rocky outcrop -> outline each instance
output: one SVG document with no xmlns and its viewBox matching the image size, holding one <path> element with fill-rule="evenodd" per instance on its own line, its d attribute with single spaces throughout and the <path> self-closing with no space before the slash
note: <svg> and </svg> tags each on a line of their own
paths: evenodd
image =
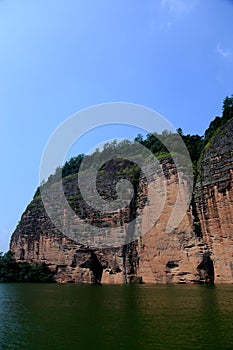
<svg viewBox="0 0 233 350">
<path fill-rule="evenodd" d="M 214 264 L 215 278 L 215 283 L 233 283 L 233 185 L 233 131 L 233 120 L 230 120 L 225 126 L 218 131 L 216 135 L 207 145 L 205 149 L 199 165 L 199 176 L 197 186 L 196 184 L 195 198 L 203 239 L 210 252 Z"/>
<path fill-rule="evenodd" d="M 89 283 L 132 283 L 136 282 L 155 283 L 173 283 L 200 282 L 200 274 L 197 268 L 201 263 L 206 248 L 200 237 L 197 237 L 193 229 L 191 207 L 179 226 L 174 232 L 166 233 L 166 227 L 176 200 L 178 188 L 178 178 L 175 166 L 171 163 L 170 159 L 164 159 L 161 166 L 166 176 L 166 202 L 157 222 L 153 222 L 147 234 L 138 239 L 134 239 L 132 243 L 125 244 L 117 248 L 107 248 L 97 249 L 93 247 L 80 244 L 61 233 L 51 222 L 46 213 L 40 196 L 35 197 L 26 210 L 11 239 L 11 250 L 15 252 L 17 260 L 21 261 L 25 260 L 29 262 L 46 262 L 52 270 L 56 272 L 56 280 L 60 282 Z M 131 221 L 137 218 L 141 211 L 145 209 L 148 187 L 142 177 L 137 189 L 136 194 L 128 207 L 109 216 L 92 210 L 80 198 L 77 186 L 77 177 L 73 176 L 64 180 L 64 191 L 72 207 L 76 212 L 78 220 L 85 221 L 98 226 L 107 225 L 114 241 L 115 228 L 119 227 L 119 232 L 126 234 Z M 150 214 L 155 213 L 159 209 L 160 195 L 158 191 L 158 178 L 155 172 L 151 182 L 156 193 L 147 208 Z M 64 223 L 63 227 L 69 227 L 69 219 L 63 209 L 59 209 L 59 198 L 55 198 L 59 217 Z M 111 184 L 105 181 L 104 186 L 105 193 L 112 193 Z M 135 224 L 134 230 L 142 230 L 142 224 L 139 219 L 139 224 Z M 81 234 L 86 235 L 89 233 L 84 230 Z"/>
<path fill-rule="evenodd" d="M 149 231 L 146 235 L 139 239 L 138 245 L 139 265 L 138 274 L 143 276 L 143 280 L 147 283 L 198 283 L 203 281 L 197 267 L 202 261 L 204 252 L 208 250 L 207 246 L 203 242 L 202 238 L 196 236 L 193 227 L 192 208 L 186 213 L 182 221 L 176 229 L 170 233 L 166 233 L 166 225 L 171 214 L 177 195 L 177 180 L 174 176 L 170 178 L 167 193 L 167 202 L 163 212 L 161 214 L 158 221 Z"/>
<path fill-rule="evenodd" d="M 102 212 L 95 211 L 83 202 L 77 187 L 77 177 L 73 176 L 65 178 L 63 183 L 64 191 L 71 207 L 76 212 L 78 221 L 86 222 L 97 227 L 107 227 L 109 235 L 113 237 L 117 226 L 119 235 L 128 235 L 130 222 L 135 219 L 132 235 L 138 231 L 131 243 L 124 244 L 117 248 L 100 247 L 96 249 L 91 243 L 84 244 L 61 232 L 53 225 L 46 213 L 40 196 L 35 197 L 26 209 L 15 231 L 12 236 L 10 249 L 15 252 L 17 261 L 39 262 L 44 261 L 56 274 L 56 280 L 61 283 L 148 283 L 233 283 L 233 190 L 232 185 L 233 163 L 233 121 L 229 121 L 206 147 L 199 165 L 199 174 L 193 200 L 179 225 L 168 234 L 166 228 L 177 198 L 179 183 L 176 168 L 169 158 L 163 158 L 160 166 L 165 178 L 166 196 L 165 205 L 158 218 L 156 218 L 145 235 L 139 235 L 143 228 L 140 222 L 140 214 L 145 208 L 151 213 L 156 213 L 159 209 L 160 195 L 158 191 L 157 174 L 151 181 L 155 194 L 152 200 L 148 203 L 148 185 L 142 177 L 134 189 L 134 194 L 132 202 L 122 210 L 114 212 L 110 215 Z M 112 179 L 108 178 L 107 182 L 100 178 L 100 191 L 103 196 L 115 197 L 114 187 L 118 179 Z M 69 229 L 69 219 L 66 212 L 59 208 L 59 196 L 56 200 L 58 213 L 64 228 Z M 189 186 L 188 182 L 183 178 L 183 186 Z M 89 234 L 84 230 L 83 235 Z"/>
<path fill-rule="evenodd" d="M 61 283 L 99 283 L 100 281 L 104 283 L 123 283 L 123 264 L 122 249 L 116 248 L 111 250 L 107 249 L 97 250 L 91 249 L 68 238 L 55 228 L 49 219 L 45 211 L 41 198 L 35 198 L 27 208 L 20 221 L 12 237 L 10 247 L 18 261 L 27 261 L 31 263 L 38 262 L 45 262 L 49 266 L 51 270 L 55 272 L 56 280 Z"/>
</svg>

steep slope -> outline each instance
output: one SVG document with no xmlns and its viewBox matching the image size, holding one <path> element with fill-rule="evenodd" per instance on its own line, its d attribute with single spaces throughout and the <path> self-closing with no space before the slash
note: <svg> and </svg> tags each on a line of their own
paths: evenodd
<svg viewBox="0 0 233 350">
<path fill-rule="evenodd" d="M 15 252 L 16 259 L 20 261 L 25 260 L 30 262 L 45 261 L 56 273 L 57 282 L 95 283 L 132 283 L 136 282 L 155 283 L 213 283 L 213 271 L 207 267 L 205 254 L 210 256 L 207 244 L 194 232 L 192 208 L 186 213 L 178 228 L 170 233 L 166 233 L 167 224 L 176 200 L 178 189 L 178 178 L 176 168 L 169 157 L 161 160 L 160 167 L 164 174 L 167 195 L 164 207 L 159 218 L 154 220 L 148 233 L 144 236 L 120 247 L 98 249 L 80 244 L 66 236 L 55 228 L 48 217 L 43 206 L 40 196 L 35 197 L 33 201 L 28 206 L 12 236 L 10 249 Z M 115 227 L 119 226 L 119 233 L 127 233 L 130 221 L 135 217 L 138 221 L 137 230 L 144 230 L 140 221 L 140 214 L 145 207 L 147 199 L 148 184 L 144 183 L 143 177 L 140 179 L 134 199 L 129 206 L 111 216 L 96 212 L 83 203 L 77 188 L 77 176 L 69 176 L 64 179 L 64 191 L 72 207 L 76 212 L 78 220 L 83 220 L 93 225 L 108 225 L 110 235 Z M 155 215 L 159 209 L 160 199 L 158 180 L 156 171 L 151 179 L 152 189 L 155 194 L 147 207 L 148 213 Z M 64 227 L 69 227 L 67 215 L 59 205 L 58 197 L 56 200 L 59 216 Z M 106 194 L 112 192 L 110 180 L 107 176 L 108 181 L 102 179 L 100 183 Z M 211 263 L 211 258 L 207 261 Z"/>
<path fill-rule="evenodd" d="M 214 263 L 215 275 L 215 279 L 216 283 L 233 283 L 233 176 L 233 118 L 222 127 L 216 131 L 215 135 L 206 146 L 201 160 L 199 166 L 199 177 L 195 192 L 195 199 L 204 241 L 210 251 Z"/>
</svg>

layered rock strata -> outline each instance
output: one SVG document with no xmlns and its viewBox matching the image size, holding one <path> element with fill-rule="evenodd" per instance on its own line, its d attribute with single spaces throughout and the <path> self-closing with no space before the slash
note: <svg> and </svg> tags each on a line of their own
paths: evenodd
<svg viewBox="0 0 233 350">
<path fill-rule="evenodd" d="M 96 227 L 106 227 L 109 235 L 113 240 L 131 234 L 131 244 L 127 242 L 116 248 L 106 247 L 99 245 L 95 249 L 95 237 L 90 235 L 89 244 L 84 244 L 68 232 L 71 228 L 68 214 L 63 208 L 59 208 L 59 195 L 56 199 L 58 214 L 64 230 L 58 230 L 49 219 L 40 196 L 35 197 L 26 209 L 12 237 L 10 246 L 18 261 L 39 262 L 44 261 L 56 274 L 56 280 L 61 283 L 131 283 L 135 282 L 160 283 L 233 283 L 233 192 L 232 185 L 233 163 L 233 121 L 229 121 L 218 133 L 215 137 L 206 147 L 199 165 L 199 174 L 193 199 L 182 220 L 171 232 L 167 233 L 167 225 L 172 214 L 179 190 L 179 181 L 176 167 L 169 158 L 165 158 L 161 161 L 160 168 L 164 176 L 164 185 L 166 189 L 166 200 L 160 215 L 156 218 L 156 212 L 160 210 L 160 197 L 158 176 L 155 172 L 150 184 L 155 194 L 148 203 L 148 184 L 142 177 L 136 185 L 131 203 L 123 209 L 110 213 L 100 212 L 93 209 L 83 202 L 77 187 L 77 176 L 72 176 L 65 178 L 63 183 L 64 191 L 71 207 L 76 213 L 78 222 L 87 223 Z M 112 179 L 103 180 L 100 175 L 100 193 L 105 196 L 115 197 L 114 187 L 119 178 L 116 178 L 111 185 Z M 154 216 L 154 221 L 150 223 L 146 235 L 140 218 L 143 212 Z M 78 232 L 78 237 L 83 234 L 86 238 L 90 232 L 84 228 L 82 232 Z M 189 185 L 184 177 L 183 182 L 184 187 Z"/>
<path fill-rule="evenodd" d="M 216 283 L 233 283 L 233 137 L 233 122 L 231 119 L 224 127 L 219 130 L 213 140 L 210 141 L 205 150 L 199 166 L 199 175 L 198 182 L 196 186 L 195 199 L 200 220 L 201 229 L 203 236 L 203 240 L 208 247 L 214 264 L 215 278 Z"/>
<path fill-rule="evenodd" d="M 12 237 L 11 244 L 11 250 L 15 252 L 18 261 L 38 262 L 45 261 L 56 274 L 56 280 L 60 282 L 89 283 L 99 282 L 104 283 L 131 283 L 135 282 L 156 283 L 179 283 L 207 281 L 209 277 L 203 279 L 198 268 L 203 259 L 203 254 L 207 249 L 201 238 L 196 236 L 193 228 L 191 208 L 185 215 L 180 225 L 172 232 L 166 233 L 167 224 L 173 210 L 178 191 L 178 175 L 175 167 L 169 158 L 162 161 L 161 166 L 165 175 L 166 199 L 163 209 L 156 221 L 151 221 L 151 215 L 156 218 L 156 213 L 160 208 L 160 203 L 164 194 L 163 191 L 158 192 L 160 178 L 156 173 L 150 181 L 155 192 L 149 204 L 147 203 L 148 185 L 142 178 L 129 206 L 119 211 L 106 216 L 102 213 L 93 210 L 83 203 L 77 188 L 77 177 L 73 176 L 64 180 L 63 188 L 70 204 L 77 214 L 77 220 L 87 222 L 98 227 L 107 226 L 109 235 L 113 237 L 113 247 L 117 226 L 119 234 L 126 235 L 131 224 L 132 236 L 137 230 L 137 237 L 143 230 L 143 223 L 139 216 L 143 210 L 147 210 L 142 217 L 150 219 L 149 230 L 146 235 L 139 238 L 131 237 L 132 243 L 128 243 L 116 248 L 95 248 L 91 246 L 91 240 L 88 246 L 77 242 L 77 240 L 69 238 L 59 231 L 52 223 L 48 217 L 40 196 L 34 198 L 27 208 Z M 59 209 L 59 198 L 54 198 L 57 204 L 58 216 L 66 231 L 70 227 L 69 218 L 63 208 Z M 105 181 L 104 185 L 105 193 L 111 193 L 111 184 Z M 84 229 L 82 235 L 87 236 L 89 231 Z M 132 231 L 132 220 L 134 226 Z"/>
</svg>

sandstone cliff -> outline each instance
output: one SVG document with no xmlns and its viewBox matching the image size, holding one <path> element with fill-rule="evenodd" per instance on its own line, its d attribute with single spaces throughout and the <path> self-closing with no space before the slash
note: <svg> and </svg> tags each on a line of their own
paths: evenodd
<svg viewBox="0 0 233 350">
<path fill-rule="evenodd" d="M 233 283 L 233 185 L 233 137 L 233 120 L 231 119 L 225 126 L 218 130 L 217 135 L 208 143 L 206 147 L 199 165 L 199 175 L 198 182 L 196 186 L 195 199 L 200 220 L 201 229 L 203 236 L 203 240 L 208 247 L 214 264 L 215 276 L 215 283 Z"/>
<path fill-rule="evenodd" d="M 233 201 L 232 178 L 233 167 L 232 154 L 232 145 L 233 123 L 231 119 L 218 133 L 206 147 L 199 165 L 198 181 L 195 190 L 194 198 L 181 223 L 170 233 L 166 233 L 167 224 L 176 200 L 178 188 L 178 180 L 176 168 L 169 158 L 164 158 L 161 162 L 161 168 L 166 178 L 166 202 L 161 214 L 146 234 L 141 237 L 134 239 L 132 243 L 123 245 L 117 248 L 100 248 L 96 249 L 90 245 L 79 244 L 56 229 L 51 222 L 46 213 L 40 196 L 36 196 L 26 209 L 11 239 L 10 249 L 15 252 L 17 261 L 25 260 L 29 262 L 44 261 L 56 272 L 56 278 L 57 282 L 88 283 L 131 283 L 135 282 L 156 283 L 218 283 L 233 283 L 233 243 L 232 239 L 233 221 Z M 147 194 L 147 186 L 141 178 L 131 205 L 120 211 L 107 216 L 94 211 L 83 203 L 77 188 L 77 178 L 73 176 L 64 179 L 64 191 L 71 206 L 78 215 L 77 220 L 83 220 L 97 226 L 106 225 L 109 229 L 109 235 L 117 225 L 120 232 L 124 233 L 128 230 L 130 220 L 136 218 L 145 205 Z M 61 221 L 65 228 L 69 227 L 67 216 L 64 211 L 59 212 L 59 200 L 58 210 Z M 149 211 L 157 212 L 158 198 L 148 204 Z M 105 183 L 102 190 L 111 193 L 111 185 Z M 156 175 L 155 173 L 154 184 L 156 192 Z"/>
<path fill-rule="evenodd" d="M 112 248 L 94 249 L 78 243 L 64 235 L 54 227 L 46 213 L 40 196 L 34 198 L 27 208 L 12 237 L 11 244 L 11 250 L 15 252 L 17 260 L 30 262 L 45 261 L 56 273 L 57 282 L 70 282 L 89 283 L 93 282 L 112 283 L 148 282 L 152 283 L 193 282 L 205 281 L 196 267 L 202 263 L 205 245 L 200 237 L 195 234 L 193 228 L 191 207 L 177 229 L 171 233 L 166 233 L 166 227 L 176 199 L 178 187 L 178 177 L 173 164 L 167 159 L 162 163 L 167 179 L 166 183 L 167 193 L 165 206 L 157 222 L 153 224 L 148 233 L 140 239 L 135 239 L 133 243 L 124 245 L 118 248 Z M 118 223 L 120 232 L 125 233 L 128 228 L 128 224 L 133 216 L 137 217 L 137 211 L 142 210 L 147 193 L 147 186 L 144 184 L 138 194 L 137 202 L 110 217 L 94 212 L 78 199 L 77 188 L 77 178 L 73 176 L 64 180 L 64 190 L 71 204 L 78 215 L 77 220 L 85 220 L 95 225 L 108 225 L 110 234 Z M 66 230 L 69 226 L 69 219 L 64 211 L 59 212 L 58 204 L 58 212 Z M 150 203 L 149 209 L 156 213 L 159 201 L 155 196 L 155 200 Z M 211 279 L 208 274 L 206 280 Z M 156 188 L 156 178 L 154 183 Z M 112 192 L 109 187 L 108 192 Z M 83 235 L 87 234 L 84 230 Z"/>
</svg>

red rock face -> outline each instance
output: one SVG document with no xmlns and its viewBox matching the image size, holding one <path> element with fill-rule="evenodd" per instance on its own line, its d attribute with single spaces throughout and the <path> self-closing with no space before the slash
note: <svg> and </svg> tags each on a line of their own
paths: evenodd
<svg viewBox="0 0 233 350">
<path fill-rule="evenodd" d="M 124 283 L 123 266 L 122 249 L 118 248 L 109 250 L 109 249 L 96 250 L 90 249 L 66 237 L 54 227 L 46 214 L 41 199 L 34 199 L 28 207 L 22 217 L 20 222 L 12 236 L 10 247 L 15 254 L 17 261 L 26 261 L 30 263 L 41 262 L 45 262 L 56 274 L 56 280 L 60 283 L 99 283 L 100 281 L 104 283 Z"/>
<path fill-rule="evenodd" d="M 231 119 L 206 148 L 199 169 L 200 174 L 199 181 L 196 187 L 195 197 L 203 235 L 203 239 L 209 250 L 214 263 L 215 279 L 215 283 L 233 283 L 233 185 L 233 181 L 232 177 L 233 173 L 233 141 L 232 137 L 233 133 L 233 122 Z"/>
<path fill-rule="evenodd" d="M 25 260 L 29 262 L 46 262 L 56 273 L 56 280 L 61 283 L 69 282 L 80 283 L 92 283 L 96 282 L 107 283 L 131 283 L 135 282 L 156 283 L 176 283 L 201 282 L 200 272 L 197 268 L 203 260 L 204 244 L 200 237 L 197 237 L 193 229 L 191 209 L 185 215 L 179 227 L 170 233 L 166 233 L 166 228 L 177 198 L 178 184 L 178 178 L 174 166 L 168 161 L 164 161 L 162 165 L 166 172 L 166 200 L 163 211 L 156 222 L 150 222 L 148 233 L 139 239 L 135 239 L 132 244 L 127 244 L 118 248 L 98 249 L 87 247 L 68 238 L 56 229 L 48 218 L 40 198 L 35 198 L 27 208 L 11 239 L 11 250 L 15 252 L 17 261 Z M 144 216 L 148 215 L 154 217 L 159 207 L 161 198 L 158 192 L 158 180 L 155 173 L 154 179 L 151 179 L 152 189 L 156 193 L 152 197 L 148 206 L 145 205 L 148 192 L 148 185 L 142 180 L 139 187 L 136 210 L 136 198 L 134 204 L 127 207 L 122 211 L 114 213 L 111 217 L 102 215 L 98 217 L 92 212 L 87 209 L 84 219 L 92 223 L 96 221 L 109 224 L 109 233 L 118 223 L 120 233 L 129 229 L 129 221 L 141 214 L 145 210 Z M 65 191 L 70 198 L 74 199 L 76 181 L 74 176 L 65 187 Z M 67 226 L 68 220 L 67 215 L 61 210 L 59 216 Z M 135 224 L 134 229 L 144 233 L 143 221 L 139 224 Z M 114 238 L 115 230 L 112 234 Z"/>
<path fill-rule="evenodd" d="M 144 282 L 149 283 L 193 283 L 200 282 L 200 275 L 197 269 L 202 260 L 205 246 L 201 238 L 197 238 L 193 228 L 191 208 L 185 215 L 182 221 L 176 229 L 169 233 L 165 232 L 168 221 L 171 216 L 174 205 L 177 195 L 178 185 L 176 176 L 172 174 L 167 184 L 167 201 L 164 209 L 156 224 L 151 228 L 147 234 L 140 239 L 138 245 L 139 265 L 138 274 L 142 276 Z"/>
<path fill-rule="evenodd" d="M 166 228 L 174 207 L 178 192 L 178 178 L 174 166 L 167 160 L 163 160 L 161 166 L 166 174 L 165 186 L 167 193 L 165 205 L 158 219 L 154 221 L 146 234 L 129 244 L 116 248 L 95 248 L 81 244 L 67 237 L 56 229 L 48 218 L 40 198 L 36 198 L 30 203 L 22 217 L 20 222 L 12 236 L 10 248 L 14 251 L 17 261 L 39 262 L 44 261 L 56 272 L 56 280 L 61 283 L 131 283 L 137 282 L 154 283 L 214 283 L 233 283 L 233 188 L 232 183 L 233 163 L 232 159 L 233 141 L 233 122 L 229 122 L 205 150 L 199 169 L 199 176 L 195 191 L 195 201 L 190 206 L 179 225 L 171 233 L 166 233 Z M 127 207 L 122 211 L 114 213 L 110 216 L 103 213 L 99 216 L 88 208 L 84 210 L 75 199 L 76 193 L 75 176 L 64 182 L 64 188 L 72 206 L 77 211 L 81 210 L 82 214 L 77 220 L 83 220 L 87 222 L 108 225 L 110 236 L 117 224 L 121 233 L 126 233 L 129 221 L 133 218 L 137 219 L 145 208 L 148 194 L 148 186 L 141 180 L 138 193 L 134 203 Z M 146 208 L 150 213 L 156 213 L 159 200 L 155 175 L 153 180 L 155 195 Z M 58 214 L 66 227 L 68 218 L 62 209 Z M 136 223 L 135 229 L 143 231 L 143 224 Z M 107 187 L 106 193 L 111 192 Z M 184 186 L 188 186 L 184 179 Z"/>
</svg>

